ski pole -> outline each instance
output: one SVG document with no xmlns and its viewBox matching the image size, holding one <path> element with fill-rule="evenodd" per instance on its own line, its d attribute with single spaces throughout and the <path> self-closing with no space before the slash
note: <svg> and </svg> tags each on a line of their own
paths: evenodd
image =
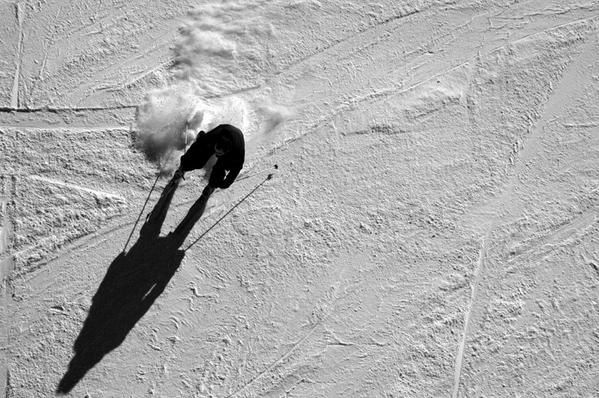
<svg viewBox="0 0 599 398">
<path fill-rule="evenodd" d="M 124 253 L 127 246 L 139 221 L 154 189 L 160 176 L 159 172 L 150 191 L 148 195 L 140 213 L 137 219 L 134 224 L 133 228 L 126 242 L 122 252 Z"/>
<path fill-rule="evenodd" d="M 236 181 L 240 181 L 257 176 L 257 175 L 261 174 L 267 170 L 269 169 L 263 169 L 263 170 L 245 175 L 241 176 L 240 177 L 236 179 Z M 278 169 L 278 164 L 275 164 L 273 168 Z"/>
<path fill-rule="evenodd" d="M 188 250 L 200 240 L 211 230 L 236 208 L 265 183 L 273 177 L 273 174 L 271 173 L 259 184 L 247 194 L 230 209 L 222 216 L 215 222 L 204 232 L 192 243 L 187 247 L 184 251 Z"/>
</svg>

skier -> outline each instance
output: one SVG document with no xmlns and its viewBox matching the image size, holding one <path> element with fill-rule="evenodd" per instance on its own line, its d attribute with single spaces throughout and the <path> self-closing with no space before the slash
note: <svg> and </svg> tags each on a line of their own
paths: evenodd
<svg viewBox="0 0 599 398">
<path fill-rule="evenodd" d="M 194 142 L 180 160 L 180 165 L 173 177 L 172 181 L 175 188 L 184 177 L 185 173 L 192 170 L 203 168 L 213 155 L 217 159 L 211 171 L 208 184 L 204 189 L 199 199 L 193 204 L 188 213 L 174 231 L 174 235 L 184 238 L 204 212 L 208 200 L 216 188 L 226 189 L 233 183 L 243 167 L 245 156 L 245 146 L 243 134 L 238 128 L 228 124 L 222 124 L 206 133 L 201 131 Z"/>
</svg>

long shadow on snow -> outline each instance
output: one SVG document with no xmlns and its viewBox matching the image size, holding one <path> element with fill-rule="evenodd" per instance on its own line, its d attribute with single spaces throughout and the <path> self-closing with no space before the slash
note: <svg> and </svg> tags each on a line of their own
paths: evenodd
<svg viewBox="0 0 599 398">
<path fill-rule="evenodd" d="M 66 394 L 108 353 L 120 345 L 135 325 L 149 309 L 164 290 L 181 263 L 185 252 L 179 249 L 185 237 L 178 239 L 168 236 L 159 238 L 159 233 L 175 190 L 168 192 L 163 194 L 153 210 L 154 214 L 159 213 L 151 223 L 147 222 L 142 227 L 139 238 L 127 253 L 121 253 L 111 263 L 105 276 L 93 298 L 91 307 L 82 329 L 74 344 L 74 356 L 70 362 L 66 373 L 61 380 L 56 390 L 57 394 Z"/>
</svg>

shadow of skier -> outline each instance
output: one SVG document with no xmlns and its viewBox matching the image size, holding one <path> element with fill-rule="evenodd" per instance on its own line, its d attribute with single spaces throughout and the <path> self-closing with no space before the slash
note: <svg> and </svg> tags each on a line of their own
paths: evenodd
<svg viewBox="0 0 599 398">
<path fill-rule="evenodd" d="M 136 324 L 150 308 L 154 302 L 162 293 L 184 258 L 184 251 L 179 249 L 182 242 L 181 238 L 160 237 L 159 233 L 175 190 L 165 191 L 152 211 L 152 215 L 142 227 L 139 238 L 127 253 L 121 253 L 111 263 L 105 276 L 93 298 L 91 307 L 82 329 L 74 344 L 74 356 L 70 362 L 66 373 L 61 380 L 55 392 L 60 395 L 68 393 L 105 355 L 119 346 Z"/>
</svg>

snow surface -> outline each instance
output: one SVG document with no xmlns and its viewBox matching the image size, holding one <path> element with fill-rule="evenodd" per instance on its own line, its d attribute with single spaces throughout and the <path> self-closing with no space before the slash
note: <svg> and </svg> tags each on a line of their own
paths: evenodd
<svg viewBox="0 0 599 398">
<path fill-rule="evenodd" d="M 75 397 L 599 397 L 599 0 L 532 0 L 222 1 L 1 1 L 0 2 L 0 214 L 0 393 L 7 397 L 49 397 L 60 384 Z M 121 253 L 159 170 L 136 140 L 144 133 L 178 137 L 157 126 L 178 125 L 193 109 L 206 113 L 204 124 L 236 119 L 249 140 L 245 172 L 230 189 L 214 193 L 204 216 L 179 249 L 164 236 L 182 219 L 205 185 L 201 172 L 190 173 L 177 191 L 159 237 L 135 231 L 125 253 Z M 189 250 L 182 251 L 271 172 L 276 174 Z M 154 206 L 167 180 L 160 179 L 141 218 Z M 178 156 L 168 156 L 159 165 L 167 173 Z"/>
</svg>

